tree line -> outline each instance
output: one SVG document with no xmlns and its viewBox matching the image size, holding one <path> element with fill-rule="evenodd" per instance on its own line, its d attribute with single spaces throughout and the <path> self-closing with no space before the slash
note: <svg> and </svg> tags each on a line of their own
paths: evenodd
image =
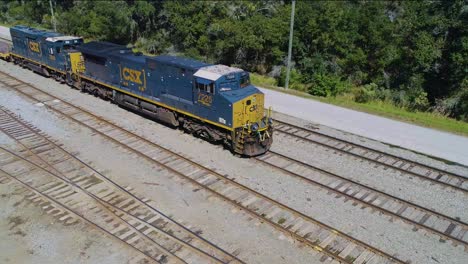
<svg viewBox="0 0 468 264">
<path fill-rule="evenodd" d="M 317 96 L 335 96 L 345 93 L 351 93 L 355 101 L 364 103 L 373 100 L 387 101 L 410 110 L 421 111 L 433 111 L 468 122 L 468 4 L 466 0 L 426 1 L 305 1 L 296 2 L 296 9 L 292 58 L 294 63 L 290 86 Z M 284 85 L 291 5 L 291 1 L 193 1 L 181 0 L 165 1 L 161 0 L 145 1 L 99 1 L 53 0 L 58 32 L 83 36 L 88 39 L 104 40 L 133 46 L 142 51 L 152 54 L 170 53 L 186 56 L 210 62 L 237 66 L 264 75 L 275 77 L 279 86 Z M 23 24 L 53 29 L 50 13 L 49 1 L 0 0 L 0 22 L 8 24 Z"/>
</svg>

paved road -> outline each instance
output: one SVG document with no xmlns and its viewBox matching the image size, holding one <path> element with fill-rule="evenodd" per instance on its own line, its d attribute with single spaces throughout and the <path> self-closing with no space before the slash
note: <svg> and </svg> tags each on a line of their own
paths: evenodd
<svg viewBox="0 0 468 264">
<path fill-rule="evenodd" d="M 280 112 L 317 123 L 349 132 L 373 139 L 442 158 L 463 164 L 468 166 L 468 137 L 460 136 L 389 119 L 365 113 L 323 103 L 266 89 L 261 89 L 266 95 L 266 103 L 267 107 L 272 106 L 274 110 Z"/>
<path fill-rule="evenodd" d="M 10 41 L 11 39 L 11 38 L 10 34 L 9 29 L 8 27 L 0 26 L 0 37 L 9 39 Z"/>
</svg>

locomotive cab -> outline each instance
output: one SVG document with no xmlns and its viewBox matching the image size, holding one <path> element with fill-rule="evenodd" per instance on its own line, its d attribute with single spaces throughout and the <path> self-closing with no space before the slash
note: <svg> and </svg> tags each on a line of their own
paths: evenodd
<svg viewBox="0 0 468 264">
<path fill-rule="evenodd" d="M 249 156 L 253 156 L 263 154 L 270 148 L 272 141 L 272 121 L 268 112 L 266 115 L 263 107 L 264 103 L 264 94 L 254 86 L 250 84 L 250 77 L 248 73 L 240 69 L 235 68 L 222 65 L 213 65 L 202 68 L 193 75 L 196 76 L 194 90 L 196 101 L 199 105 L 211 108 L 211 112 L 217 114 L 217 121 L 232 128 L 232 146 L 234 151 L 239 154 Z M 221 111 L 217 111 L 216 106 L 221 105 L 220 109 L 229 109 L 231 112 Z"/>
<path fill-rule="evenodd" d="M 248 156 L 254 156 L 262 154 L 268 151 L 272 143 L 273 124 L 270 111 L 266 113 L 263 107 L 264 105 L 264 94 L 255 87 L 251 85 L 249 85 L 238 91 L 243 93 L 242 98 L 233 103 L 232 112 L 233 110 L 233 129 L 234 127 L 233 138 L 234 150 L 240 154 Z"/>
<path fill-rule="evenodd" d="M 46 76 L 52 76 L 58 80 L 64 78 L 65 72 L 69 70 L 68 68 L 67 59 L 68 53 L 72 51 L 75 47 L 81 45 L 83 42 L 83 38 L 72 36 L 66 36 L 59 33 L 40 30 L 24 26 L 15 26 L 10 28 L 10 33 L 12 37 L 13 47 L 11 54 L 13 61 Z"/>
</svg>

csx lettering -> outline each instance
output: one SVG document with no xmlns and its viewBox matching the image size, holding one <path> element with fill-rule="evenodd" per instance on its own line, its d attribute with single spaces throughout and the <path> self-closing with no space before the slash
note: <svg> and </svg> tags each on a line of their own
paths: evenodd
<svg viewBox="0 0 468 264">
<path fill-rule="evenodd" d="M 126 68 L 124 68 L 122 72 L 123 78 L 124 79 L 128 81 L 135 82 L 133 83 L 143 84 L 141 77 L 142 72 L 137 70 Z"/>
<path fill-rule="evenodd" d="M 29 47 L 31 51 L 35 52 L 40 53 L 40 50 L 39 43 L 30 41 L 29 43 Z"/>
<path fill-rule="evenodd" d="M 200 93 L 198 95 L 198 102 L 206 106 L 211 106 L 213 98 L 212 97 L 212 96 L 206 94 Z"/>
</svg>

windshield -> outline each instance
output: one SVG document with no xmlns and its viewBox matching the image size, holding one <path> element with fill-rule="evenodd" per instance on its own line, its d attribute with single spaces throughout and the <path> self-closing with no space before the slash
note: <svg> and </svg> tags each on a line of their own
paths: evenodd
<svg viewBox="0 0 468 264">
<path fill-rule="evenodd" d="M 250 83 L 249 75 L 244 75 L 246 76 L 242 76 L 240 80 L 240 87 L 243 88 L 251 84 Z"/>
<path fill-rule="evenodd" d="M 235 81 L 225 82 L 221 83 L 219 87 L 220 87 L 219 91 L 221 92 L 226 91 L 235 90 L 239 88 L 239 86 L 238 82 L 234 80 Z"/>
</svg>

